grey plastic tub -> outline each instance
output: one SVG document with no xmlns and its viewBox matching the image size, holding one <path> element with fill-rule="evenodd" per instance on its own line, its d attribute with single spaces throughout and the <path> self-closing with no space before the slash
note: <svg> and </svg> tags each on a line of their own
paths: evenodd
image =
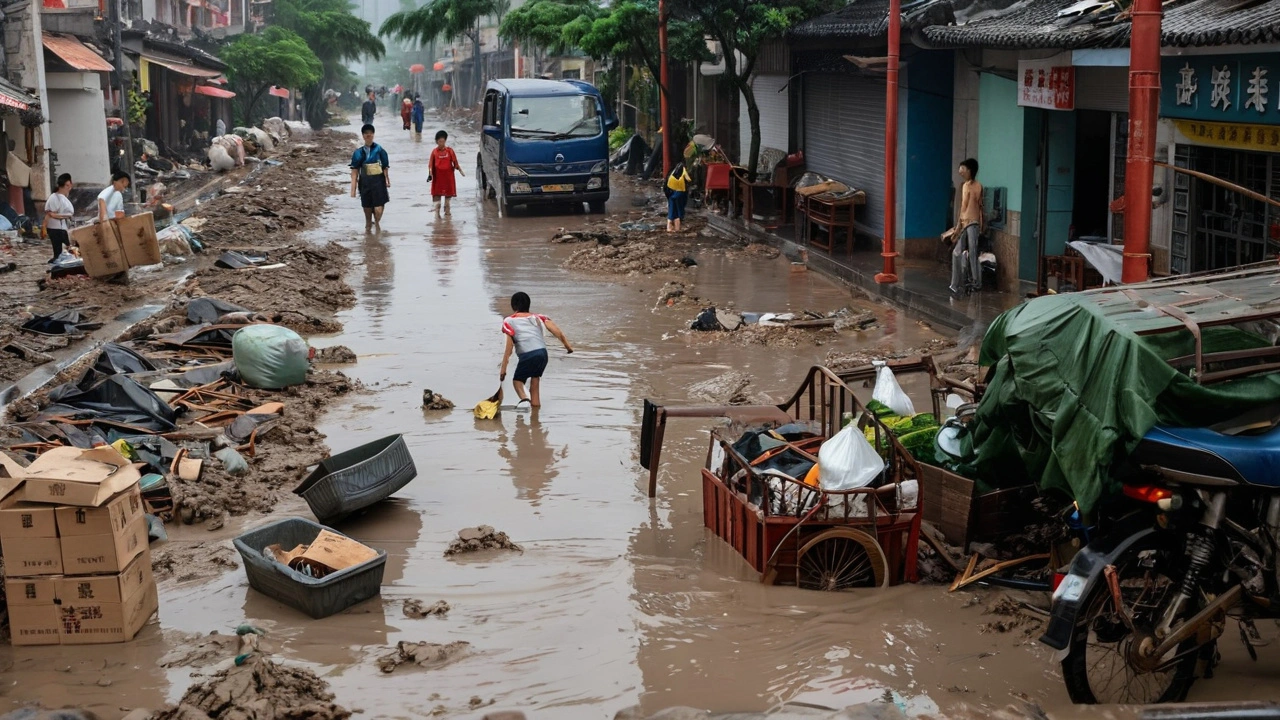
<svg viewBox="0 0 1280 720">
<path fill-rule="evenodd" d="M 325 527 L 310 520 L 302 518 L 285 518 L 245 533 L 235 539 L 234 544 L 242 558 L 250 586 L 255 590 L 318 619 L 332 615 L 379 594 L 386 564 L 387 551 L 378 549 L 376 558 L 318 579 L 304 575 L 263 554 L 263 549 L 274 544 L 288 550 L 302 544 L 311 544 Z"/>
<path fill-rule="evenodd" d="M 322 523 L 331 524 L 339 522 L 355 512 L 388 498 L 416 477 L 416 468 L 402 435 L 392 435 L 327 458 L 293 491 L 305 499 L 312 511 Z"/>
</svg>

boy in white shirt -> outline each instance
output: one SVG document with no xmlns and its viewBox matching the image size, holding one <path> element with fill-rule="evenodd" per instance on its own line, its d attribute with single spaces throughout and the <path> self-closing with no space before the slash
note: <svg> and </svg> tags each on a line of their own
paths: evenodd
<svg viewBox="0 0 1280 720">
<path fill-rule="evenodd" d="M 99 222 L 124 216 L 124 202 L 123 191 L 131 185 L 131 179 L 129 175 L 121 171 L 115 171 L 112 175 L 112 183 L 103 190 L 97 197 L 98 215 Z"/>
<path fill-rule="evenodd" d="M 57 178 L 57 187 L 55 191 L 45 203 L 45 217 L 44 226 L 52 246 L 53 256 L 49 263 L 55 262 L 61 254 L 64 248 L 70 246 L 68 230 L 75 211 L 74 206 L 67 196 L 73 187 L 72 175 L 64 173 Z"/>
<path fill-rule="evenodd" d="M 517 410 L 540 407 L 540 381 L 548 362 L 544 330 L 551 332 L 562 343 L 569 354 L 573 354 L 573 348 L 559 327 L 546 316 L 530 313 L 531 299 L 525 292 L 516 292 L 511 299 L 511 306 L 514 314 L 504 319 L 501 330 L 506 337 L 505 349 L 500 368 L 500 379 L 505 380 L 511 355 L 517 354 L 517 365 L 513 381 L 513 385 L 520 399 L 517 405 Z M 525 390 L 525 382 L 529 382 L 529 396 Z"/>
</svg>

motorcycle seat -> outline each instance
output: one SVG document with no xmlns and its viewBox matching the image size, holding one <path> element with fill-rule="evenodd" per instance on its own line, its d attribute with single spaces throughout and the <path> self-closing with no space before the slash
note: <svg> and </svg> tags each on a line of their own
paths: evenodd
<svg viewBox="0 0 1280 720">
<path fill-rule="evenodd" d="M 1191 452 L 1225 464 L 1235 471 L 1235 478 L 1248 484 L 1267 487 L 1280 487 L 1280 425 L 1264 433 L 1252 435 L 1226 435 L 1207 428 L 1192 428 L 1156 426 L 1144 438 L 1144 443 L 1155 443 L 1186 452 Z M 1196 470 L 1205 474 L 1230 475 L 1225 472 L 1208 472 Z M 1178 457 L 1181 453 L 1171 453 L 1170 458 Z M 1172 468 L 1179 469 L 1175 464 L 1169 463 Z"/>
</svg>

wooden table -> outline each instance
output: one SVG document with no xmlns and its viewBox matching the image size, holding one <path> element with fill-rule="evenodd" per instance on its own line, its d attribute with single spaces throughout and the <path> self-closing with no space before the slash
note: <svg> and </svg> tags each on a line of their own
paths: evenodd
<svg viewBox="0 0 1280 720">
<path fill-rule="evenodd" d="M 855 212 L 857 207 L 866 204 L 865 192 L 837 199 L 829 193 L 824 193 L 808 196 L 796 192 L 796 224 L 797 242 L 801 244 L 810 244 L 829 253 L 834 251 L 837 230 L 844 229 L 846 253 L 851 256 L 854 242 Z M 810 231 L 814 224 L 826 230 L 826 242 L 822 242 Z"/>
</svg>

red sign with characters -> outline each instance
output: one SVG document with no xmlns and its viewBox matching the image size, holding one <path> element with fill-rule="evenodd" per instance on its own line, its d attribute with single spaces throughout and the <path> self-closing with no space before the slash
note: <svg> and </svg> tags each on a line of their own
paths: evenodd
<svg viewBox="0 0 1280 720">
<path fill-rule="evenodd" d="M 1074 90 L 1075 80 L 1074 67 L 1056 60 L 1042 61 L 1019 61 L 1018 76 L 1018 106 L 1070 111 L 1074 109 Z"/>
</svg>

